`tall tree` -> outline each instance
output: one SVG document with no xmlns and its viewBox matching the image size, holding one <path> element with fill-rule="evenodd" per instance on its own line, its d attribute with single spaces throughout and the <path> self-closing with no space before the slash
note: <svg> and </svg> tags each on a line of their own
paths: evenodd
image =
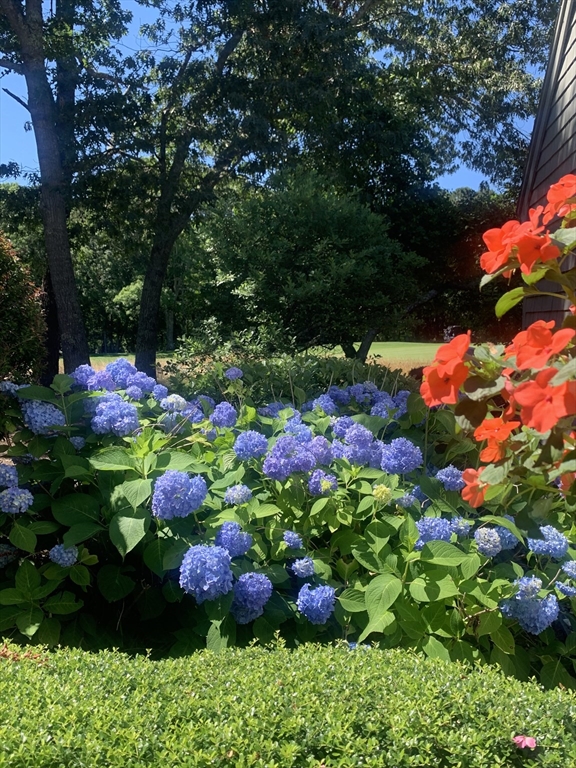
<svg viewBox="0 0 576 768">
<path fill-rule="evenodd" d="M 122 30 L 124 17 L 118 6 L 112 3 L 104 7 L 75 0 L 57 0 L 49 10 L 40 0 L 0 0 L 0 66 L 25 77 L 28 96 L 26 102 L 9 92 L 29 113 L 37 145 L 41 194 L 41 210 L 49 273 L 48 282 L 55 299 L 65 370 L 70 371 L 80 364 L 89 362 L 89 351 L 72 263 L 67 223 L 71 197 L 70 188 L 76 162 L 76 94 L 81 84 L 87 85 L 86 76 L 92 76 L 95 52 L 105 39 L 105 48 L 109 48 L 109 39 Z M 82 44 L 89 39 L 91 44 L 84 51 Z M 83 25 L 84 35 L 76 31 L 79 25 Z"/>
</svg>

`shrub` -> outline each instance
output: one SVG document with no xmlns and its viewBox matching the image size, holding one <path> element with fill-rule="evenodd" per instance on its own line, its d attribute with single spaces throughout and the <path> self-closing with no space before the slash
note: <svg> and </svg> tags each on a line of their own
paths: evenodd
<svg viewBox="0 0 576 768">
<path fill-rule="evenodd" d="M 125 768 L 220 765 L 255 766 L 346 766 L 386 767 L 485 768 L 489 766 L 562 768 L 576 761 L 575 700 L 571 691 L 544 692 L 535 684 L 509 680 L 493 669 L 472 670 L 460 664 L 451 665 L 404 652 L 306 646 L 290 652 L 284 648 L 228 650 L 219 654 L 204 651 L 185 659 L 153 660 L 107 652 L 91 655 L 77 651 L 58 651 L 44 657 L 21 659 L 15 649 L 4 649 L 0 661 L 0 765 L 15 768 L 89 765 L 93 768 Z M 536 750 L 516 748 L 512 737 L 522 734 L 536 739 Z"/>
<path fill-rule="evenodd" d="M 162 372 L 171 388 L 188 396 L 201 392 L 218 399 L 222 398 L 222 372 L 233 366 L 241 368 L 244 374 L 247 401 L 255 406 L 281 399 L 299 404 L 326 391 L 331 386 L 345 387 L 360 382 L 371 381 L 379 388 L 392 392 L 400 390 L 417 391 L 418 386 L 415 380 L 398 370 L 392 370 L 378 363 L 362 363 L 358 360 L 333 357 L 319 354 L 281 355 L 265 360 L 262 355 L 241 354 L 232 346 L 222 347 L 215 353 L 199 353 L 195 345 L 184 343 L 172 360 L 165 365 Z"/>
<path fill-rule="evenodd" d="M 22 381 L 34 380 L 40 372 L 44 355 L 44 339 L 45 329 L 37 291 L 31 282 L 25 269 L 20 263 L 9 241 L 0 232 L 0 379 L 13 378 Z"/>
</svg>

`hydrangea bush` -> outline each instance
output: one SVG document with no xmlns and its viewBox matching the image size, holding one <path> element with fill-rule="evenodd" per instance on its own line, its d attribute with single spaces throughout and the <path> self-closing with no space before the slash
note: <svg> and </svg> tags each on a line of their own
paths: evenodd
<svg viewBox="0 0 576 768">
<path fill-rule="evenodd" d="M 383 389 L 370 380 L 308 392 L 294 386 L 293 396 L 258 402 L 247 376 L 235 366 L 215 370 L 221 401 L 202 393 L 186 397 L 170 392 L 120 358 L 99 373 L 84 365 L 70 376 L 58 375 L 50 388 L 0 383 L 2 407 L 13 428 L 3 451 L 0 496 L 0 631 L 35 642 L 170 649 L 177 655 L 201 648 L 270 641 L 278 630 L 290 644 L 313 639 L 420 649 L 433 658 L 497 663 L 506 671 L 525 678 L 537 672 L 545 685 L 576 685 L 573 666 L 575 640 L 576 549 L 573 545 L 574 484 L 568 482 L 576 439 L 569 428 L 576 410 L 542 432 L 516 391 L 540 375 L 537 369 L 519 368 L 512 353 L 498 367 L 490 348 L 470 351 L 467 333 L 440 349 L 436 362 L 427 369 L 421 394 Z M 561 347 L 552 342 L 547 364 L 570 385 L 572 334 Z"/>
</svg>

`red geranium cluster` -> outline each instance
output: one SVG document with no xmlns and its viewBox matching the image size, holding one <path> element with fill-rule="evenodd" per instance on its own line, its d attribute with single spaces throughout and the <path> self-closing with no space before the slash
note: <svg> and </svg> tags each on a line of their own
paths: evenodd
<svg viewBox="0 0 576 768">
<path fill-rule="evenodd" d="M 494 465 L 521 451 L 527 440 L 513 440 L 524 427 L 544 435 L 557 429 L 560 441 L 566 438 L 576 414 L 576 376 L 571 367 L 564 371 L 565 366 L 576 357 L 575 331 L 571 326 L 554 331 L 554 322 L 538 320 L 525 330 L 519 332 L 508 346 L 491 356 L 490 366 L 476 357 L 470 345 L 470 332 L 458 336 L 449 343 L 440 347 L 433 363 L 425 368 L 421 394 L 427 406 L 455 405 L 466 400 L 466 391 L 475 392 L 474 399 L 485 401 L 485 416 L 481 422 L 476 421 L 473 435 L 476 441 L 484 444 L 478 458 L 485 464 Z M 548 194 L 548 206 L 531 210 L 529 222 L 508 221 L 503 227 L 485 232 L 484 240 L 489 250 L 481 256 L 481 265 L 488 274 L 498 273 L 506 276 L 519 267 L 523 275 L 530 275 L 536 265 L 546 264 L 563 256 L 566 249 L 561 250 L 541 223 L 548 224 L 556 215 L 573 219 L 576 208 L 576 175 L 568 175 L 552 186 Z M 485 467 L 464 470 L 463 478 L 466 485 L 461 495 L 474 507 L 482 505 L 489 484 L 481 479 Z M 576 478 L 576 473 L 569 471 L 559 475 L 560 487 L 566 491 Z M 552 267 L 563 284 L 567 296 L 573 301 L 570 289 L 556 262 Z M 567 445 L 573 452 L 576 447 L 576 438 Z M 561 473 L 562 460 L 554 464 Z M 482 398 L 482 386 L 487 394 Z"/>
</svg>

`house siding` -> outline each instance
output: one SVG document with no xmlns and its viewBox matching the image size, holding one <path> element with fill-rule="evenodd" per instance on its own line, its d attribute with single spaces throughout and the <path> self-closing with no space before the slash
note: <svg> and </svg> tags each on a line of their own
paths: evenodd
<svg viewBox="0 0 576 768">
<path fill-rule="evenodd" d="M 576 0 L 563 0 L 560 7 L 538 112 L 535 122 L 517 210 L 520 221 L 528 219 L 528 209 L 545 204 L 548 188 L 566 174 L 576 172 Z M 523 304 L 523 328 L 539 319 L 556 321 L 556 327 L 560 326 L 568 311 L 569 302 L 549 296 L 526 298 Z M 553 291 L 557 286 L 551 283 L 541 284 L 540 289 Z M 576 257 L 571 257 L 565 269 L 576 266 Z"/>
</svg>

